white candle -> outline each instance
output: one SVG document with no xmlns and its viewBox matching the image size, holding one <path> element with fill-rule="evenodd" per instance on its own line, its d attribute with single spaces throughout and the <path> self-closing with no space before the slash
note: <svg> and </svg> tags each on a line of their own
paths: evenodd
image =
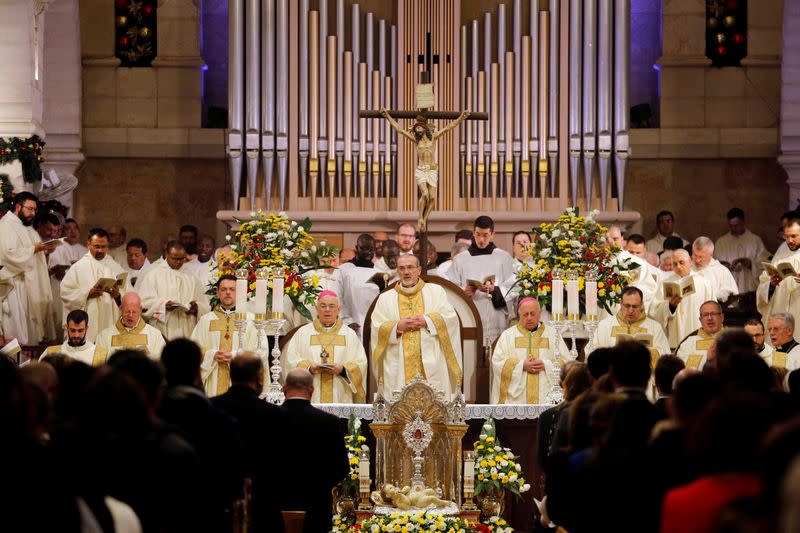
<svg viewBox="0 0 800 533">
<path fill-rule="evenodd" d="M 243 313 L 247 312 L 248 281 L 246 278 L 237 278 L 236 283 L 236 313 Z"/>
<path fill-rule="evenodd" d="M 464 459 L 464 472 L 463 476 L 464 482 L 464 492 L 468 492 L 470 493 L 474 491 L 474 460 L 468 459 Z"/>
<path fill-rule="evenodd" d="M 563 315 L 563 295 L 564 287 L 563 280 L 559 279 L 553 279 L 552 282 L 552 311 L 553 315 Z"/>
<path fill-rule="evenodd" d="M 585 285 L 586 312 L 587 316 L 591 316 L 596 317 L 598 313 L 598 304 L 597 281 L 587 281 Z"/>
<path fill-rule="evenodd" d="M 567 280 L 566 288 L 567 292 L 567 308 L 569 317 L 573 318 L 579 315 L 579 284 L 578 280 Z"/>
<path fill-rule="evenodd" d="M 262 276 L 258 276 L 256 280 L 255 299 L 256 304 L 255 313 L 263 315 L 266 314 L 267 306 L 268 279 L 264 278 L 262 280 Z"/>
<path fill-rule="evenodd" d="M 283 313 L 284 280 L 282 271 L 273 278 L 272 308 L 272 313 Z"/>
</svg>

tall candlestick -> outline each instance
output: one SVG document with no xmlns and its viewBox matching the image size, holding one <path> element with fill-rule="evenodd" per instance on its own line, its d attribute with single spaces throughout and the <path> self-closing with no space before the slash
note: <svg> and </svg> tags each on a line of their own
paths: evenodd
<svg viewBox="0 0 800 533">
<path fill-rule="evenodd" d="M 563 314 L 564 283 L 562 279 L 552 279 L 552 312 L 554 316 L 554 319 L 559 319 Z"/>
<path fill-rule="evenodd" d="M 568 279 L 566 284 L 567 296 L 567 302 L 568 318 L 576 320 L 579 315 L 579 283 L 577 279 Z"/>
<path fill-rule="evenodd" d="M 246 269 L 236 270 L 236 313 L 247 313 L 248 282 L 248 272 Z"/>
<path fill-rule="evenodd" d="M 586 313 L 587 317 L 597 317 L 598 311 L 598 306 L 597 281 L 586 281 L 585 288 Z"/>
<path fill-rule="evenodd" d="M 257 271 L 256 278 L 255 301 L 255 313 L 258 315 L 265 315 L 267 307 L 268 274 L 264 269 Z"/>
<path fill-rule="evenodd" d="M 275 269 L 273 273 L 273 282 L 272 305 L 272 313 L 275 315 L 282 314 L 283 310 L 284 282 L 283 271 L 279 269 Z"/>
</svg>

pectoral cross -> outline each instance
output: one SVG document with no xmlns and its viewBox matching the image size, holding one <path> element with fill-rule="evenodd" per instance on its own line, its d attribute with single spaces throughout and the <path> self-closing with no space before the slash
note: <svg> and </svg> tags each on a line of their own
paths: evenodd
<svg viewBox="0 0 800 533">
<path fill-rule="evenodd" d="M 515 348 L 526 348 L 526 358 L 539 358 L 539 350 L 549 348 L 549 339 L 543 336 L 543 334 L 536 335 L 535 333 L 527 332 L 528 334 L 521 337 L 516 337 L 515 342 Z M 527 373 L 526 382 L 526 401 L 530 404 L 536 404 L 540 403 L 539 392 L 539 383 L 540 377 L 539 373 Z"/>
<path fill-rule="evenodd" d="M 422 273 L 427 274 L 428 254 L 427 223 L 429 216 L 438 197 L 438 168 L 434 162 L 433 153 L 437 139 L 443 134 L 456 127 L 464 120 L 488 120 L 488 113 L 469 113 L 465 117 L 464 113 L 448 111 L 432 111 L 434 103 L 433 87 L 430 82 L 432 75 L 432 64 L 438 64 L 440 60 L 439 54 L 434 54 L 432 36 L 430 32 L 426 32 L 425 41 L 425 54 L 418 56 L 417 61 L 423 68 L 420 74 L 420 82 L 416 87 L 416 98 L 417 110 L 385 110 L 385 114 L 378 110 L 359 110 L 359 118 L 384 118 L 389 121 L 392 127 L 416 145 L 418 159 L 417 172 L 422 170 L 433 173 L 433 184 L 429 181 L 422 183 L 417 179 L 420 194 L 419 203 L 418 236 L 420 240 L 420 246 Z M 437 131 L 428 121 L 439 119 L 454 120 Z M 402 128 L 394 119 L 414 119 L 417 121 L 407 130 Z M 413 61 L 409 55 L 407 62 Z M 448 54 L 447 62 L 451 61 Z"/>
<path fill-rule="evenodd" d="M 327 363 L 328 358 L 333 356 L 333 353 L 329 353 L 328 349 L 334 352 L 334 346 L 345 346 L 345 336 L 331 333 L 322 333 L 318 335 L 312 335 L 310 339 L 310 344 L 313 346 L 321 346 L 322 348 L 320 355 L 323 363 Z"/>
</svg>

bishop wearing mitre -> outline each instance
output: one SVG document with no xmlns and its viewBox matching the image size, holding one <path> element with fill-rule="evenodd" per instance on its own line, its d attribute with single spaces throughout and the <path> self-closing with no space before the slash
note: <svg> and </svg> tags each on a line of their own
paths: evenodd
<svg viewBox="0 0 800 533">
<path fill-rule="evenodd" d="M 246 322 L 244 343 L 240 341 L 239 334 L 235 321 L 236 317 L 236 276 L 227 274 L 219 277 L 216 283 L 216 292 L 219 303 L 214 309 L 200 317 L 191 335 L 191 339 L 200 347 L 203 353 L 203 360 L 201 366 L 201 375 L 203 384 L 208 397 L 224 394 L 231 387 L 230 362 L 240 351 L 252 351 L 256 349 L 257 342 L 256 329 L 252 325 L 252 314 L 246 313 L 243 318 Z"/>
<path fill-rule="evenodd" d="M 166 341 L 159 331 L 145 322 L 142 317 L 142 308 L 140 296 L 134 292 L 128 292 L 121 297 L 120 318 L 111 326 L 101 331 L 98 335 L 95 343 L 97 348 L 103 348 L 110 355 L 116 351 L 126 349 L 142 350 L 152 359 L 159 360 Z"/>
<path fill-rule="evenodd" d="M 619 310 L 616 315 L 605 318 L 599 323 L 592 340 L 592 349 L 612 347 L 624 340 L 635 340 L 645 345 L 657 355 L 670 354 L 670 347 L 663 327 L 656 321 L 646 316 L 646 305 L 643 300 L 643 291 L 638 287 L 630 285 L 622 289 Z"/>
<path fill-rule="evenodd" d="M 367 357 L 356 332 L 344 325 L 339 317 L 340 309 L 337 293 L 325 289 L 318 297 L 316 308 L 317 317 L 314 321 L 299 328 L 287 344 L 285 351 L 285 372 L 297 368 L 306 368 L 312 373 L 314 381 L 314 389 L 311 401 L 315 403 L 365 403 L 366 397 Z"/>
<path fill-rule="evenodd" d="M 186 260 L 186 250 L 178 241 L 170 241 L 167 245 L 164 261 L 160 263 L 154 263 L 137 285 L 144 309 L 144 315 L 150 325 L 161 331 L 167 340 L 183 337 L 190 337 L 199 317 L 209 312 L 208 303 L 200 283 L 195 277 L 188 273 L 180 271 Z"/>
<path fill-rule="evenodd" d="M 505 330 L 498 338 L 491 360 L 493 375 L 489 401 L 493 404 L 544 404 L 553 383 L 558 383 L 561 364 L 569 357 L 567 346 L 554 329 L 546 326 L 540 320 L 541 310 L 540 305 L 536 299 L 528 297 L 520 301 L 518 308 L 519 323 Z"/>
<path fill-rule="evenodd" d="M 463 371 L 459 320 L 442 287 L 420 279 L 421 269 L 418 258 L 412 254 L 398 258 L 397 271 L 400 279 L 393 289 L 385 291 L 378 297 L 371 319 L 371 367 L 379 387 L 383 387 L 387 394 L 400 389 L 418 375 L 425 379 L 431 386 L 443 392 L 448 399 L 461 390 Z"/>
</svg>

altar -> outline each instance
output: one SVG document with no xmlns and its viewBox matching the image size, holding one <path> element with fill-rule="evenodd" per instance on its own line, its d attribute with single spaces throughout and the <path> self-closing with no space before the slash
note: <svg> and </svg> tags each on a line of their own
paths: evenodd
<svg viewBox="0 0 800 533">
<path fill-rule="evenodd" d="M 439 433 L 438 442 L 434 429 L 430 445 L 444 446 L 444 453 L 431 453 L 424 468 L 424 474 L 436 480 L 427 484 L 435 487 L 444 499 L 453 502 L 464 518 L 477 519 L 479 512 L 471 503 L 470 487 L 474 481 L 468 472 L 471 468 L 469 461 L 486 419 L 495 419 L 497 441 L 514 452 L 531 489 L 519 498 L 506 494 L 503 516 L 516 531 L 532 531 L 535 506 L 533 498 L 542 498 L 541 473 L 536 461 L 537 439 L 537 423 L 539 415 L 552 406 L 548 404 L 520 405 L 465 404 L 459 397 L 445 403 L 440 396 L 438 403 L 425 395 L 431 390 L 423 380 L 409 383 L 402 391 L 395 391 L 392 402 L 377 395 L 373 404 L 318 404 L 317 407 L 340 418 L 344 427 L 351 415 L 360 420 L 362 434 L 369 452 L 369 470 L 370 490 L 377 490 L 385 483 L 398 483 L 404 475 L 407 483 L 410 465 L 410 450 L 403 450 L 400 428 L 404 427 L 402 422 L 395 429 L 394 439 L 389 438 L 391 423 L 397 421 L 390 410 L 407 399 L 404 393 L 418 387 L 409 404 L 398 407 L 401 419 L 435 417 L 436 404 L 447 407 L 446 424 L 440 425 L 439 430 L 459 435 L 458 442 L 448 445 Z M 382 511 L 377 505 L 359 515 L 362 519 Z M 418 407 L 419 402 L 430 407 L 425 415 Z"/>
</svg>

